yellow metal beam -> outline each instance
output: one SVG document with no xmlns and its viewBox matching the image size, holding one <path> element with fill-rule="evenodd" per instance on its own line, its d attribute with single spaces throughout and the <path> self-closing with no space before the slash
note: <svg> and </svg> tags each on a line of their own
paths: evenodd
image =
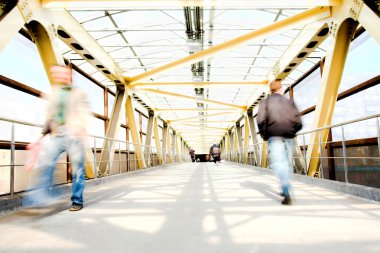
<svg viewBox="0 0 380 253">
<path fill-rule="evenodd" d="M 251 111 L 246 115 L 248 116 L 248 120 L 249 126 L 251 132 L 251 136 L 253 147 L 254 156 L 255 160 L 255 165 L 258 166 L 260 165 L 260 149 L 257 136 L 257 132 L 256 125 L 255 125 L 252 113 L 252 111 Z"/>
<path fill-rule="evenodd" d="M 170 120 L 168 120 L 168 122 L 176 124 L 176 122 L 188 121 L 189 120 L 195 119 L 206 118 L 218 116 L 222 116 L 228 114 L 240 114 L 240 112 L 226 112 L 222 113 L 218 113 L 206 115 L 191 117 L 186 118 L 182 118 Z"/>
<path fill-rule="evenodd" d="M 18 1 L 6 1 L 2 0 L 1 2 L 0 9 L 0 22 L 15 8 L 16 8 Z"/>
<path fill-rule="evenodd" d="M 175 136 L 174 140 L 175 142 L 175 162 L 179 162 L 180 160 L 180 138 L 178 133 L 176 133 Z"/>
<path fill-rule="evenodd" d="M 234 144 L 234 161 L 237 162 L 238 162 L 238 155 L 239 149 L 239 145 L 238 130 L 236 126 L 234 128 L 233 142 Z"/>
<path fill-rule="evenodd" d="M 57 39 L 57 38 L 51 36 L 46 29 L 42 24 L 34 20 L 25 25 L 34 41 L 37 47 L 42 61 L 49 80 L 50 84 L 56 84 L 50 72 L 50 67 L 53 65 L 64 65 L 64 60 L 57 45 L 53 41 Z"/>
<path fill-rule="evenodd" d="M 358 21 L 373 38 L 380 44 L 380 28 L 379 30 L 380 24 L 380 19 L 378 15 L 369 7 L 365 4 L 361 7 L 360 13 L 358 17 Z M 377 3 L 378 12 L 380 12 L 380 4 L 378 0 Z M 357 1 L 356 4 L 359 4 L 360 1 Z"/>
<path fill-rule="evenodd" d="M 245 116 L 244 131 L 245 129 L 244 138 L 244 147 L 243 162 L 246 164 L 248 164 L 248 154 L 249 144 L 250 128 L 248 120 L 248 116 Z"/>
<path fill-rule="evenodd" d="M 180 154 L 180 161 L 185 161 L 186 157 L 185 158 L 185 153 L 183 143 L 183 138 L 180 134 L 178 137 L 179 144 Z"/>
<path fill-rule="evenodd" d="M 235 145 L 234 139 L 234 135 L 231 130 L 231 133 L 230 131 L 228 132 L 229 140 L 230 147 L 229 154 L 229 161 L 233 161 L 234 157 L 235 148 L 233 147 L 235 146 L 234 143 Z"/>
<path fill-rule="evenodd" d="M 135 111 L 132 102 L 132 98 L 128 95 L 127 95 L 125 104 L 126 114 L 128 120 L 131 136 L 132 134 L 132 140 L 133 140 L 135 156 L 137 160 L 138 168 L 141 169 L 145 168 L 146 166 L 143 154 L 142 153 L 141 147 L 141 142 L 139 134 L 139 130 L 138 130 L 135 118 L 134 111 Z"/>
<path fill-rule="evenodd" d="M 146 164 L 148 165 L 150 161 L 151 149 L 150 151 L 153 130 L 154 112 L 149 110 L 148 123 L 146 131 L 146 136 L 144 150 L 144 155 Z"/>
<path fill-rule="evenodd" d="M 162 154 L 163 160 L 166 164 L 168 161 L 168 143 L 167 139 L 169 138 L 168 135 L 168 127 L 167 123 L 165 123 L 163 124 L 162 133 Z"/>
<path fill-rule="evenodd" d="M 156 75 L 182 66 L 187 65 L 201 61 L 228 50 L 244 45 L 250 41 L 255 40 L 259 40 L 267 38 L 270 36 L 302 26 L 309 23 L 330 17 L 330 7 L 317 7 L 279 21 L 236 38 L 195 53 L 157 68 L 138 75 L 131 78 L 126 78 L 127 83 L 132 84 L 152 77 Z"/>
<path fill-rule="evenodd" d="M 148 93 L 159 94 L 168 97 L 172 97 L 182 99 L 194 101 L 196 101 L 200 103 L 208 104 L 212 104 L 220 106 L 226 106 L 232 108 L 239 109 L 243 110 L 246 109 L 246 106 L 242 106 L 233 104 L 225 103 L 223 102 L 206 99 L 198 99 L 193 96 L 189 96 L 175 93 L 157 90 L 151 89 L 142 89 L 139 91 Z"/>
<path fill-rule="evenodd" d="M 1 36 L 0 37 L 0 52 L 3 50 L 14 37 L 22 27 L 25 23 L 25 21 L 18 7 L 15 7 L 1 20 L 0 25 Z"/>
<path fill-rule="evenodd" d="M 103 142 L 103 146 L 101 152 L 100 159 L 100 163 L 98 169 L 98 176 L 104 176 L 109 175 L 110 168 L 109 167 L 110 163 L 107 161 L 113 161 L 115 147 L 115 142 L 111 140 L 117 138 L 120 129 L 121 121 L 122 117 L 121 116 L 124 112 L 124 107 L 127 95 L 125 91 L 117 90 L 115 97 L 113 106 L 106 134 L 107 139 Z"/>
<path fill-rule="evenodd" d="M 356 22 L 351 19 L 347 19 L 338 27 L 338 31 L 335 36 L 328 51 L 325 62 L 320 89 L 316 106 L 312 130 L 315 129 L 329 125 L 330 125 L 336 100 L 337 100 L 338 91 L 347 55 Z M 309 167 L 308 175 L 313 177 L 319 166 L 320 157 L 319 138 L 318 134 L 314 133 L 310 135 L 310 144 L 307 149 L 307 155 Z M 328 135 L 328 130 L 321 132 L 321 140 L 324 148 Z"/>
<path fill-rule="evenodd" d="M 268 80 L 262 80 L 264 81 L 251 82 L 253 81 L 247 82 L 243 82 L 239 81 L 235 82 L 184 82 L 151 82 L 137 83 L 133 83 L 129 85 L 129 88 L 138 88 L 136 89 L 145 88 L 168 88 L 175 87 L 175 88 L 182 87 L 203 88 L 207 88 L 230 87 L 252 87 L 250 86 L 264 87 L 268 84 Z"/>
<path fill-rule="evenodd" d="M 234 125 L 237 127 L 235 127 L 236 129 L 238 141 L 238 147 L 240 151 L 243 146 L 242 133 L 242 128 L 239 122 L 238 122 Z"/>
<path fill-rule="evenodd" d="M 308 55 L 315 51 L 315 49 L 329 36 L 328 30 L 328 26 L 325 21 L 315 22 L 316 23 L 307 24 L 300 32 L 294 40 L 287 49 L 278 60 L 276 64 L 271 71 L 267 77 L 270 82 L 277 79 L 281 79 L 283 80 L 289 75 L 306 59 Z M 298 56 L 302 55 L 302 57 Z"/>
<path fill-rule="evenodd" d="M 108 79 L 112 81 L 118 81 L 114 84 L 118 86 L 124 86 L 123 70 L 98 43 L 70 13 L 65 10 L 53 9 L 44 10 L 44 16 L 49 18 L 50 22 L 54 23 L 55 33 L 60 32 L 60 33 L 64 32 L 70 36 L 67 38 L 60 36 L 60 39 L 73 50 L 80 55 L 90 64 Z M 84 50 L 79 50 L 72 46 L 74 44 L 79 44 Z M 93 57 L 95 59 L 88 59 L 85 54 Z M 103 66 L 100 68 L 97 66 Z"/>
<path fill-rule="evenodd" d="M 163 164 L 162 150 L 161 143 L 160 139 L 159 130 L 157 119 L 157 117 L 154 117 L 153 128 L 155 142 L 156 148 L 156 154 L 158 158 L 160 164 Z"/>
<path fill-rule="evenodd" d="M 169 163 L 173 163 L 172 148 L 173 148 L 172 143 L 173 145 L 172 140 L 172 135 L 170 135 L 169 126 L 167 129 L 167 139 L 166 137 L 167 143 L 167 149 L 168 159 Z"/>
<path fill-rule="evenodd" d="M 191 6 L 214 7 L 233 8 L 231 7 L 258 8 L 311 8 L 317 6 L 332 6 L 340 4 L 341 0 L 294 0 L 290 1 L 276 0 L 233 0 L 235 1 L 227 0 L 220 0 L 216 1 L 204 0 L 110 0 L 106 1 L 102 0 L 41 0 L 42 8 L 48 8 L 69 9 L 80 10 L 97 9 L 101 10 L 108 9 L 124 9 L 145 8 L 149 7 L 150 8 L 177 7 Z"/>
</svg>

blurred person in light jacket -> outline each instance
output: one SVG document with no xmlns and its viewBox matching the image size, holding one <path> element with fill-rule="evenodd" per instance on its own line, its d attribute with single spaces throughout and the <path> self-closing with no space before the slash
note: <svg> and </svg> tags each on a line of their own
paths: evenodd
<svg viewBox="0 0 380 253">
<path fill-rule="evenodd" d="M 46 138 L 42 143 L 42 147 L 36 165 L 39 175 L 37 179 L 38 183 L 35 185 L 37 192 L 32 196 L 34 204 L 38 205 L 46 203 L 51 197 L 51 188 L 53 173 L 57 164 L 58 159 L 63 152 L 67 152 L 69 158 L 72 166 L 72 190 L 70 211 L 80 211 L 83 207 L 83 194 L 85 182 L 85 148 L 87 140 L 87 127 L 90 117 L 89 105 L 86 94 L 80 89 L 72 86 L 72 71 L 71 67 L 61 66 L 51 66 L 50 72 L 55 84 L 52 86 L 52 90 L 47 99 L 47 116 L 45 126 L 42 132 L 43 135 L 50 134 L 50 138 Z"/>
</svg>

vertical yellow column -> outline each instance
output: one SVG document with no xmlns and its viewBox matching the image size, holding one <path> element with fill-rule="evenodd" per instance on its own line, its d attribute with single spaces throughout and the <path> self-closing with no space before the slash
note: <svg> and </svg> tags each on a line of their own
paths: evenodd
<svg viewBox="0 0 380 253">
<path fill-rule="evenodd" d="M 0 20 L 0 29 L 1 33 L 0 40 L 0 53 L 16 35 L 25 23 L 25 21 L 18 7 L 13 7 L 10 11 L 11 6 L 6 12 L 1 13 Z M 17 3 L 17 1 L 8 1 L 7 5 L 13 4 Z"/>
<path fill-rule="evenodd" d="M 166 163 L 168 162 L 167 151 L 168 147 L 167 149 L 168 144 L 167 146 L 168 140 L 167 142 L 168 128 L 167 123 L 164 122 L 162 130 L 162 155 L 164 163 Z"/>
<path fill-rule="evenodd" d="M 229 133 L 229 146 L 230 150 L 229 153 L 229 157 L 230 161 L 233 161 L 234 157 L 234 135 L 231 130 Z"/>
<path fill-rule="evenodd" d="M 236 126 L 235 125 L 234 132 L 234 136 L 233 140 L 234 146 L 234 162 L 238 162 L 238 158 L 239 144 L 238 130 Z"/>
<path fill-rule="evenodd" d="M 248 116 L 245 116 L 245 120 L 244 127 L 245 125 L 244 144 L 244 151 L 243 162 L 244 164 L 248 164 L 248 158 L 249 142 L 250 132 L 250 128 L 248 120 Z"/>
<path fill-rule="evenodd" d="M 49 70 L 52 65 L 64 65 L 64 60 L 57 45 L 58 38 L 56 36 L 51 38 L 48 32 L 43 25 L 36 21 L 32 21 L 25 25 L 29 32 L 37 47 L 42 61 L 48 77 L 50 83 L 53 84 L 55 83 L 51 75 Z"/>
<path fill-rule="evenodd" d="M 252 113 L 252 111 L 248 111 L 247 113 L 248 121 L 251 133 L 251 137 L 252 139 L 254 156 L 255 160 L 255 164 L 256 166 L 260 166 L 260 155 L 260 147 L 258 142 L 256 126 L 255 127 L 254 119 Z"/>
<path fill-rule="evenodd" d="M 156 147 L 156 152 L 157 158 L 159 162 L 159 164 L 163 164 L 162 151 L 160 137 L 159 133 L 159 129 L 157 119 L 157 117 L 154 117 L 153 127 L 155 143 Z"/>
<path fill-rule="evenodd" d="M 181 157 L 180 153 L 181 155 L 180 151 L 181 153 L 180 148 L 180 137 L 178 133 L 179 132 L 176 132 L 175 137 L 175 145 L 176 157 L 175 161 L 178 162 L 181 160 L 180 155 Z"/>
<path fill-rule="evenodd" d="M 113 139 L 117 138 L 121 123 L 121 116 L 124 112 L 123 107 L 127 95 L 125 91 L 118 89 L 116 93 L 112 111 L 106 134 L 106 140 L 104 140 L 103 146 L 101 151 L 100 160 L 98 171 L 98 176 L 104 176 L 108 175 L 111 168 L 107 168 L 111 163 L 107 161 L 113 161 L 114 153 L 115 153 L 114 149 L 115 143 Z"/>
<path fill-rule="evenodd" d="M 173 163 L 172 148 L 172 135 L 170 135 L 170 131 L 168 126 L 167 128 L 167 151 L 168 159 L 169 163 Z"/>
<path fill-rule="evenodd" d="M 330 47 L 327 54 L 322 77 L 318 100 L 316 106 L 313 124 L 313 129 L 315 129 L 329 125 L 330 125 L 335 105 L 337 99 L 338 91 L 345 63 L 353 32 L 355 29 L 357 24 L 353 19 L 348 19 L 342 23 L 337 31 L 333 36 Z M 307 149 L 308 167 L 308 175 L 313 177 L 319 166 L 320 160 L 319 155 L 320 157 L 319 139 L 318 134 L 314 133 L 310 135 L 309 145 Z M 326 130 L 321 132 L 321 140 L 323 149 L 326 143 L 328 135 L 328 130 Z"/>
<path fill-rule="evenodd" d="M 142 152 L 141 139 L 140 141 L 139 131 L 137 127 L 134 113 L 134 109 L 131 98 L 128 94 L 127 96 L 125 106 L 126 110 L 126 114 L 128 121 L 133 142 L 135 151 L 135 156 L 137 160 L 138 168 L 141 169 L 145 168 L 146 166 Z"/>
<path fill-rule="evenodd" d="M 146 131 L 146 137 L 144 149 L 144 154 L 146 165 L 150 160 L 150 156 L 152 151 L 151 148 L 151 144 L 153 129 L 154 113 L 151 109 L 149 112 L 149 114 L 148 123 Z"/>
</svg>

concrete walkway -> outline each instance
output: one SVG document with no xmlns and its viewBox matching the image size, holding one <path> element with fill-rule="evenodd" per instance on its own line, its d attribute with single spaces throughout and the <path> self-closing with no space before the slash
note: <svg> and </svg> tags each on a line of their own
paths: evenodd
<svg viewBox="0 0 380 253">
<path fill-rule="evenodd" d="M 23 210 L 0 218 L 0 252 L 36 252 L 40 253 L 63 252 L 83 252 L 180 253 L 184 252 L 195 253 L 230 253 L 279 252 L 283 253 L 346 252 L 380 252 L 380 205 L 375 203 L 299 182 L 293 181 L 296 203 L 292 206 L 282 206 L 278 194 L 279 190 L 277 179 L 271 175 L 255 171 L 233 164 L 223 163 L 219 166 L 209 163 L 193 163 L 176 165 L 162 169 L 156 169 L 140 175 L 131 175 L 129 178 L 101 185 L 85 190 L 85 209 L 79 212 L 68 212 L 69 196 L 48 208 Z"/>
</svg>

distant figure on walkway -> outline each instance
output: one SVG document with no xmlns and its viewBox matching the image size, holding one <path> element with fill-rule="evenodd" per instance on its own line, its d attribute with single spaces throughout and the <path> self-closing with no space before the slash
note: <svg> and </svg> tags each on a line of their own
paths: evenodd
<svg viewBox="0 0 380 253">
<path fill-rule="evenodd" d="M 210 149 L 210 158 L 211 156 L 215 164 L 217 164 L 218 161 L 220 164 L 221 158 L 221 153 L 219 145 L 213 144 Z"/>
<path fill-rule="evenodd" d="M 282 189 L 281 195 L 285 198 L 282 202 L 283 205 L 291 205 L 292 202 L 290 194 L 291 185 L 292 159 L 294 144 L 293 139 L 298 131 L 302 128 L 302 124 L 299 112 L 294 103 L 283 96 L 285 90 L 280 80 L 275 80 L 270 85 L 271 94 L 264 100 L 260 103 L 257 118 L 257 122 L 260 134 L 265 141 L 268 141 L 268 156 L 269 167 L 275 171 L 279 177 Z"/>
<path fill-rule="evenodd" d="M 190 148 L 189 154 L 191 158 L 192 162 L 195 162 L 195 150 L 192 148 Z"/>
<path fill-rule="evenodd" d="M 38 189 L 36 193 L 32 195 L 32 199 L 37 205 L 46 203 L 50 198 L 51 194 L 50 189 L 53 173 L 61 154 L 66 151 L 70 160 L 72 169 L 72 194 L 71 198 L 72 204 L 69 211 L 80 211 L 83 207 L 83 194 L 85 182 L 85 144 L 87 140 L 87 123 L 89 122 L 90 114 L 87 97 L 83 91 L 78 88 L 72 87 L 72 71 L 71 67 L 59 66 L 51 66 L 50 71 L 55 84 L 52 87 L 52 92 L 48 95 L 47 114 L 46 123 L 42 133 L 43 135 L 50 134 L 50 138 L 45 138 L 37 163 L 36 168 L 39 172 L 38 183 L 34 186 Z"/>
</svg>

